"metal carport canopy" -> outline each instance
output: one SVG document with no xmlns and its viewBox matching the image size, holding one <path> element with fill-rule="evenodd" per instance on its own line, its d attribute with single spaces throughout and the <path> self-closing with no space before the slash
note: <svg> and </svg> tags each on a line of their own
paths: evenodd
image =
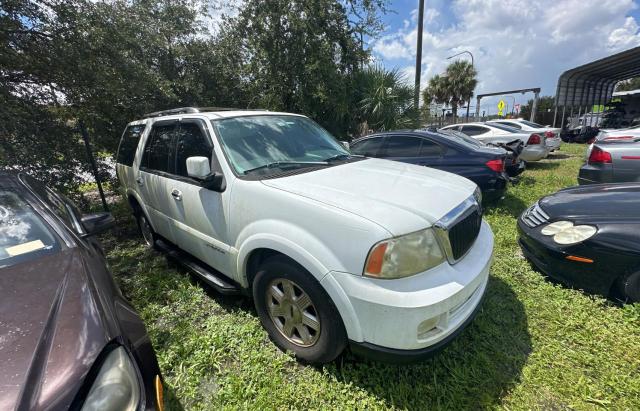
<svg viewBox="0 0 640 411">
<path fill-rule="evenodd" d="M 566 71 L 559 77 L 556 94 L 556 106 L 571 107 L 591 106 L 597 104 L 603 104 L 611 99 L 616 84 L 620 81 L 635 77 L 640 76 L 640 47 L 637 47 Z"/>
</svg>

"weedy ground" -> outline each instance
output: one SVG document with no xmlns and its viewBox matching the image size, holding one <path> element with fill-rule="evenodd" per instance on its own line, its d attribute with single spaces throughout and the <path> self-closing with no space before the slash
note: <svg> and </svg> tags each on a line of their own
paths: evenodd
<svg viewBox="0 0 640 411">
<path fill-rule="evenodd" d="M 143 247 L 133 221 L 123 201 L 115 206 L 119 224 L 116 230 L 103 239 L 111 268 L 126 297 L 130 300 L 145 321 L 153 342 L 165 380 L 168 410 L 269 409 L 493 409 L 640 409 L 640 304 L 621 307 L 607 301 L 548 281 L 523 258 L 517 243 L 516 217 L 540 197 L 576 183 L 577 172 L 583 160 L 585 145 L 565 145 L 560 152 L 537 164 L 530 164 L 519 184 L 510 187 L 505 198 L 488 206 L 485 215 L 495 234 L 495 259 L 486 298 L 481 311 L 472 324 L 447 348 L 432 359 L 419 364 L 398 366 L 360 360 L 348 353 L 332 364 L 321 367 L 301 366 L 291 356 L 276 349 L 261 326 L 250 301 L 242 298 L 222 297 L 158 254 Z"/>
</svg>

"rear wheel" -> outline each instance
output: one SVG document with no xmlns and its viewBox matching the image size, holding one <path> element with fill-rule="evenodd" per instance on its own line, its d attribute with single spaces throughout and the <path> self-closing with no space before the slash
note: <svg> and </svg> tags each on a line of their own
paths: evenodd
<svg viewBox="0 0 640 411">
<path fill-rule="evenodd" d="M 346 334 L 339 313 L 328 295 L 312 275 L 297 264 L 285 257 L 277 256 L 269 259 L 262 264 L 254 280 L 252 288 L 255 305 L 262 324 L 275 344 L 284 351 L 292 351 L 298 359 L 310 363 L 325 363 L 334 360 L 345 348 L 347 341 Z"/>
</svg>

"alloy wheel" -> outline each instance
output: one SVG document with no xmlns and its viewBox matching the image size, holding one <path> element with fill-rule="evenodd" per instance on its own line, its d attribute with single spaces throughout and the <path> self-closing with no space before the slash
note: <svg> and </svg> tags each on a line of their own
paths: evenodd
<svg viewBox="0 0 640 411">
<path fill-rule="evenodd" d="M 270 283 L 266 291 L 266 299 L 269 316 L 280 333 L 290 342 L 301 347 L 308 347 L 314 345 L 320 336 L 321 326 L 316 309 L 309 295 L 299 286 L 294 282 L 290 280 L 281 278 L 277 278 Z"/>
</svg>

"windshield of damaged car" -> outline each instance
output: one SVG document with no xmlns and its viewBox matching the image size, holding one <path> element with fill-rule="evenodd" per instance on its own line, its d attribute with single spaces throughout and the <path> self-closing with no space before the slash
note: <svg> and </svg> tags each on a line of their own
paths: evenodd
<svg viewBox="0 0 640 411">
<path fill-rule="evenodd" d="M 6 190 L 0 190 L 0 268 L 9 266 L 55 252 L 60 249 L 60 244 L 50 227 L 45 222 L 26 201 L 15 192 Z"/>
<path fill-rule="evenodd" d="M 285 115 L 257 115 L 228 118 L 212 122 L 220 138 L 222 147 L 235 171 L 239 174 L 259 173 L 264 174 L 285 169 L 291 169 L 327 166 L 329 162 L 342 157 L 349 157 L 350 153 L 330 134 L 321 127 L 306 117 Z"/>
</svg>

